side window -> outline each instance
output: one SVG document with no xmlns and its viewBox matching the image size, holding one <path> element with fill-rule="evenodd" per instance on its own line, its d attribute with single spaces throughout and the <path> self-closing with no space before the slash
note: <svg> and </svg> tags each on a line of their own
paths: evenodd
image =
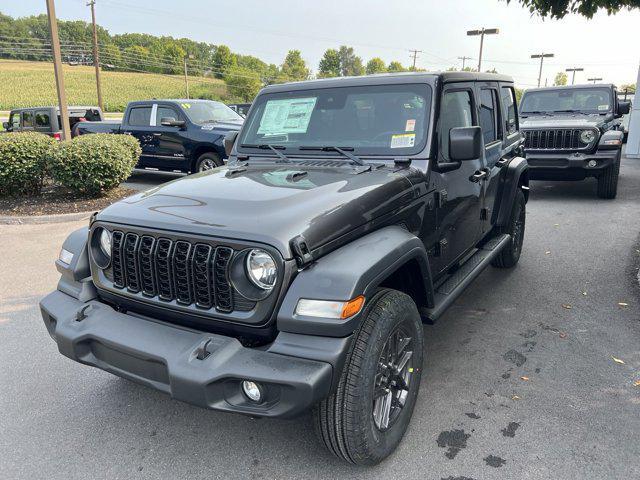
<svg viewBox="0 0 640 480">
<path fill-rule="evenodd" d="M 513 88 L 509 87 L 501 87 L 502 99 L 505 112 L 506 116 L 505 121 L 505 130 L 508 136 L 509 135 L 517 132 L 517 123 L 515 101 L 515 97 Z"/>
<path fill-rule="evenodd" d="M 158 105 L 157 110 L 156 116 L 156 120 L 155 124 L 160 127 L 162 118 L 171 117 L 179 121 L 179 115 L 176 110 L 170 107 Z"/>
<path fill-rule="evenodd" d="M 465 90 L 459 91 L 444 92 L 440 113 L 440 143 L 442 155 L 445 159 L 449 159 L 449 133 L 452 128 L 461 127 L 468 127 L 473 125 L 472 105 L 472 95 L 471 91 Z"/>
<path fill-rule="evenodd" d="M 479 119 L 482 130 L 485 145 L 493 142 L 501 138 L 501 134 L 498 120 L 499 116 L 499 110 L 498 106 L 497 93 L 495 89 L 481 89 L 480 94 L 480 106 Z"/>
<path fill-rule="evenodd" d="M 35 113 L 35 123 L 36 127 L 41 128 L 51 127 L 50 126 L 50 117 L 48 113 L 44 111 L 40 111 Z"/>
<path fill-rule="evenodd" d="M 130 112 L 128 121 L 129 125 L 134 126 L 150 126 L 151 114 L 151 107 L 133 107 Z"/>
<path fill-rule="evenodd" d="M 29 111 L 24 111 L 22 115 L 22 124 L 23 128 L 32 128 L 34 125 L 34 117 L 33 112 Z"/>
<path fill-rule="evenodd" d="M 20 129 L 20 113 L 15 113 L 11 114 L 10 122 L 12 130 L 17 131 Z"/>
</svg>

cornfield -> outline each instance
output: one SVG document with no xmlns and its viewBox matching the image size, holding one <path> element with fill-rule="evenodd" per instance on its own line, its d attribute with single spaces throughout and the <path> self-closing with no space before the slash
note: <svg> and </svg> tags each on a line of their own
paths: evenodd
<svg viewBox="0 0 640 480">
<path fill-rule="evenodd" d="M 9 60 L 0 60 L 0 110 L 11 110 L 12 108 L 51 105 L 57 104 L 57 97 L 53 67 L 52 63 Z M 128 72 L 115 72 L 102 70 L 101 74 L 103 97 L 106 111 L 123 111 L 129 101 L 157 98 L 185 98 L 184 77 Z M 94 68 L 90 66 L 63 66 L 68 104 L 73 105 L 97 105 L 97 99 Z M 222 98 L 226 93 L 226 85 L 222 81 L 209 78 L 190 77 L 189 86 L 191 90 L 206 98 Z"/>
</svg>

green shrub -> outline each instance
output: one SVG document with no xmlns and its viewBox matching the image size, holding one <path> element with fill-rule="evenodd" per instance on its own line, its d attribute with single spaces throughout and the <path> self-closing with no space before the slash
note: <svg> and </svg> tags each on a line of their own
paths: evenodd
<svg viewBox="0 0 640 480">
<path fill-rule="evenodd" d="M 140 145 L 135 138 L 125 135 L 99 134 L 78 136 L 71 141 L 63 142 L 53 151 L 49 159 L 49 169 L 54 180 L 61 185 L 81 194 L 97 195 L 104 191 L 117 187 L 124 180 L 129 177 L 138 160 L 141 153 Z"/>
<path fill-rule="evenodd" d="M 0 134 L 0 195 L 23 194 L 38 194 L 41 190 L 46 173 L 46 160 L 58 142 L 54 139 L 43 134 L 32 132 L 24 132 L 22 133 L 6 133 Z"/>
</svg>

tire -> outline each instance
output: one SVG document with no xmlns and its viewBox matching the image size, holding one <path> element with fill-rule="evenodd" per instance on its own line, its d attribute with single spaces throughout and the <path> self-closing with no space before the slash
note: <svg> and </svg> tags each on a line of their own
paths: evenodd
<svg viewBox="0 0 640 480">
<path fill-rule="evenodd" d="M 521 254 L 524 237 L 526 221 L 526 203 L 524 194 L 521 189 L 518 189 L 515 196 L 510 216 L 507 225 L 498 229 L 496 234 L 507 234 L 511 235 L 511 240 L 492 261 L 493 266 L 499 268 L 513 268 L 518 262 Z"/>
<path fill-rule="evenodd" d="M 617 189 L 619 176 L 621 152 L 619 152 L 617 157 L 613 164 L 604 171 L 597 179 L 597 194 L 599 198 L 606 199 L 615 199 L 617 195 Z"/>
<path fill-rule="evenodd" d="M 408 295 L 395 290 L 383 289 L 371 299 L 363 313 L 364 319 L 360 328 L 356 333 L 336 391 L 314 408 L 314 417 L 317 434 L 328 450 L 338 457 L 351 463 L 361 465 L 374 465 L 382 461 L 394 451 L 402 440 L 412 415 L 420 385 L 423 355 L 423 329 L 416 305 Z M 402 369 L 390 369 L 388 365 L 394 365 L 390 346 L 392 336 L 396 345 L 407 344 L 400 351 L 405 353 L 396 355 L 397 365 L 401 363 L 399 359 L 409 355 Z M 396 387 L 403 382 L 408 389 Z M 396 381 L 396 385 L 388 383 L 389 379 Z M 403 398 L 404 404 L 398 407 Z"/>
<path fill-rule="evenodd" d="M 201 155 L 197 160 L 195 164 L 194 173 L 202 172 L 216 168 L 223 165 L 222 161 L 216 153 L 208 152 Z"/>
</svg>

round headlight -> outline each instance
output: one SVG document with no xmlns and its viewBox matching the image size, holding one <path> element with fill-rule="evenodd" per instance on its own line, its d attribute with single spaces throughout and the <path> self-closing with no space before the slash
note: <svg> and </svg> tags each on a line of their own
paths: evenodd
<svg viewBox="0 0 640 480">
<path fill-rule="evenodd" d="M 100 248 L 105 255 L 110 258 L 112 250 L 112 244 L 111 233 L 105 229 L 101 229 L 99 240 Z"/>
<path fill-rule="evenodd" d="M 248 277 L 254 285 L 264 290 L 271 290 L 275 285 L 277 277 L 277 267 L 273 258 L 265 251 L 258 249 L 254 249 L 249 252 L 246 258 L 246 271 Z"/>
<path fill-rule="evenodd" d="M 583 130 L 580 135 L 580 139 L 582 143 L 586 144 L 590 144 L 595 138 L 595 134 L 593 130 Z"/>
</svg>

